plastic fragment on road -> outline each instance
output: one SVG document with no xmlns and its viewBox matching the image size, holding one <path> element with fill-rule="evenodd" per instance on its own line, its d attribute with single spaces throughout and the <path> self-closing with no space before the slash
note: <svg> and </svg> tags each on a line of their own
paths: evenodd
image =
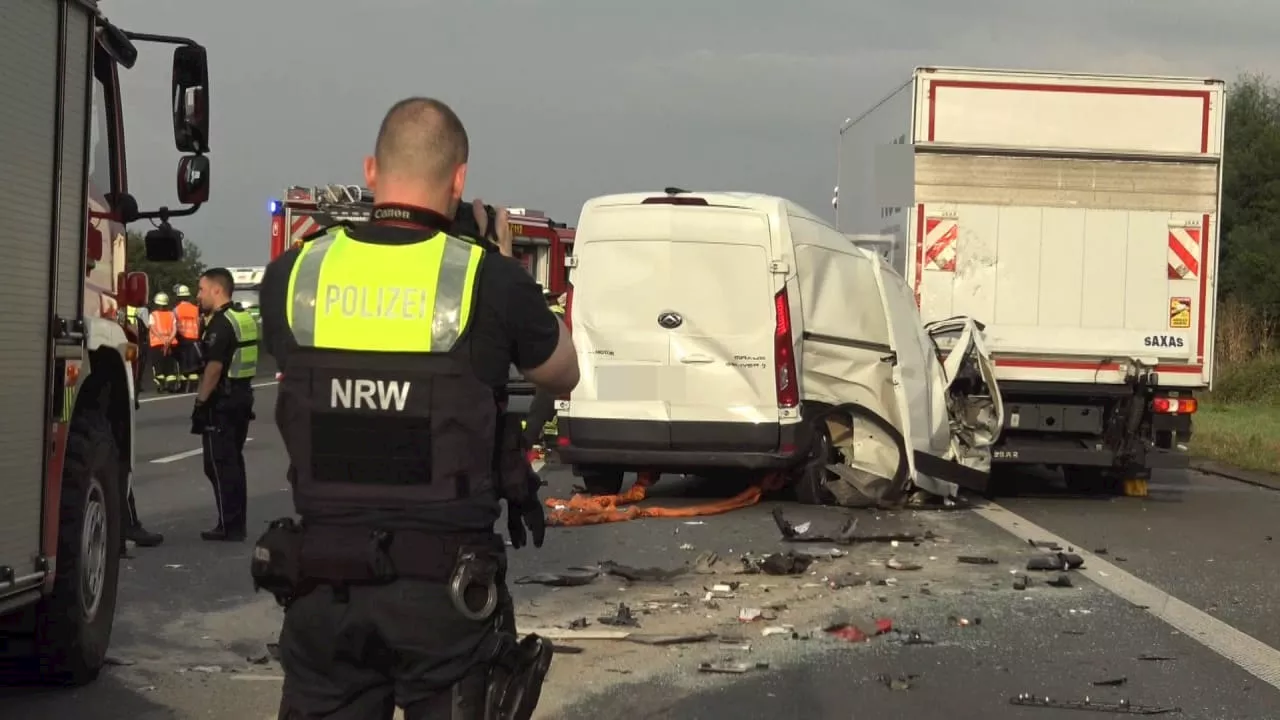
<svg viewBox="0 0 1280 720">
<path fill-rule="evenodd" d="M 715 662 L 704 662 L 699 664 L 699 672 L 712 673 L 740 674 L 755 670 L 765 670 L 770 668 L 767 662 L 748 663 L 728 661 L 717 661 Z"/>
<path fill-rule="evenodd" d="M 874 621 L 872 626 L 865 629 L 851 623 L 842 623 L 824 628 L 825 633 L 839 639 L 849 642 L 864 642 L 875 636 L 886 634 L 893 630 L 893 622 L 887 618 L 882 618 Z"/>
<path fill-rule="evenodd" d="M 552 573 L 546 572 L 518 578 L 513 582 L 519 585 L 536 584 L 554 587 L 570 587 L 588 585 L 600 575 L 600 571 L 572 568 L 563 573 Z"/>
</svg>

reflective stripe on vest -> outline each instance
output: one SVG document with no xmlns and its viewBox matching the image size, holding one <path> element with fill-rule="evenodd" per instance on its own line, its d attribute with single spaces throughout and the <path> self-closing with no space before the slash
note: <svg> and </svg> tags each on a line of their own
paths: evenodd
<svg viewBox="0 0 1280 720">
<path fill-rule="evenodd" d="M 550 308 L 553 313 L 560 316 L 565 316 L 565 310 L 562 306 L 556 305 Z"/>
<path fill-rule="evenodd" d="M 402 245 L 380 245 L 352 240 L 341 227 L 333 233 L 304 244 L 291 272 L 288 286 L 287 321 L 299 346 L 319 349 L 398 353 L 441 353 L 450 351 L 464 334 L 472 315 L 472 296 L 484 249 L 440 232 L 424 242 Z"/>
<path fill-rule="evenodd" d="M 126 317 L 132 322 L 136 321 L 137 317 L 137 307 L 129 305 L 130 306 L 126 306 Z"/>
<path fill-rule="evenodd" d="M 229 379 L 250 379 L 256 376 L 258 356 L 258 329 L 256 321 L 246 312 L 230 307 L 223 314 L 229 319 L 234 331 L 236 340 L 234 353 L 226 374 Z"/>
</svg>

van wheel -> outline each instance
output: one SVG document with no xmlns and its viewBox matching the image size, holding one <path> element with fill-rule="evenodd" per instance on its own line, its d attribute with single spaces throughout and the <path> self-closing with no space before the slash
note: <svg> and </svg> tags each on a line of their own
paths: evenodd
<svg viewBox="0 0 1280 720">
<path fill-rule="evenodd" d="M 617 495 L 621 490 L 624 479 L 624 473 L 620 471 L 589 469 L 581 469 L 578 473 L 587 492 L 592 495 Z"/>
<path fill-rule="evenodd" d="M 36 634 L 40 674 L 48 679 L 71 685 L 83 685 L 96 679 L 106 660 L 115 613 L 122 532 L 122 509 L 123 494 L 119 455 L 109 423 L 100 409 L 84 409 L 73 417 L 67 440 L 60 503 L 57 562 L 54 591 L 38 605 Z"/>
<path fill-rule="evenodd" d="M 824 487 L 829 475 L 825 466 L 831 462 L 834 454 L 830 439 L 824 427 L 815 431 L 813 447 L 809 459 L 797 470 L 793 484 L 795 498 L 799 503 L 811 505 L 824 505 L 833 504 L 836 498 Z"/>
</svg>

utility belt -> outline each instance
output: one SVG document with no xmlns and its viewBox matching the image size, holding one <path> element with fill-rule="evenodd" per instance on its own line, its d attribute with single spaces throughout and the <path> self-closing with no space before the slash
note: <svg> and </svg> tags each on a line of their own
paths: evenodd
<svg viewBox="0 0 1280 720">
<path fill-rule="evenodd" d="M 498 577 L 505 572 L 505 544 L 501 536 L 492 533 L 442 534 L 417 531 L 387 531 L 334 525 L 302 526 L 289 517 L 273 521 L 255 545 L 251 565 L 256 590 L 266 589 L 284 608 L 320 585 L 329 585 L 341 591 L 352 585 L 382 585 L 403 578 L 448 584 L 455 609 L 466 618 L 480 622 L 493 616 L 499 601 Z"/>
</svg>

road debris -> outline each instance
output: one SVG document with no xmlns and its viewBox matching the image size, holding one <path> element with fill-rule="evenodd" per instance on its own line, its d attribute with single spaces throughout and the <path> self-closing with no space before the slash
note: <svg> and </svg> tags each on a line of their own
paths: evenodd
<svg viewBox="0 0 1280 720">
<path fill-rule="evenodd" d="M 935 645 L 934 641 L 924 636 L 918 631 L 911 631 L 907 633 L 903 633 L 896 630 L 887 634 L 889 641 L 904 645 Z"/>
<path fill-rule="evenodd" d="M 583 652 L 583 648 L 575 646 L 564 645 L 552 643 L 552 649 L 554 654 L 580 654 Z"/>
<path fill-rule="evenodd" d="M 677 634 L 664 635 L 660 634 L 630 634 L 625 640 L 629 642 L 633 642 L 653 646 L 667 646 L 685 644 L 691 644 L 705 642 L 717 638 L 717 634 L 708 632 L 701 633 Z"/>
<path fill-rule="evenodd" d="M 1156 706 L 1136 705 L 1125 699 L 1115 703 L 1093 701 L 1087 697 L 1082 701 L 1071 701 L 1055 700 L 1046 696 L 1042 697 L 1034 696 L 1028 693 L 1024 693 L 1009 699 L 1009 704 L 1018 706 L 1037 707 L 1049 709 L 1065 709 L 1118 714 L 1155 715 L 1175 713 L 1181 712 L 1180 708 Z"/>
<path fill-rule="evenodd" d="M 1029 586 L 1030 582 L 1028 576 L 1021 574 L 1015 574 L 1013 578 L 1013 589 L 1018 590 L 1024 590 Z"/>
<path fill-rule="evenodd" d="M 601 624 L 610 626 L 621 627 L 641 627 L 638 621 L 635 617 L 630 607 L 624 603 L 619 603 L 615 613 L 610 616 L 602 616 L 597 619 Z"/>
<path fill-rule="evenodd" d="M 766 662 L 746 663 L 727 660 L 721 661 L 699 663 L 699 672 L 712 673 L 742 674 L 754 670 L 768 670 L 770 665 Z"/>
<path fill-rule="evenodd" d="M 1063 573 L 1052 579 L 1046 582 L 1047 585 L 1059 588 L 1071 588 L 1073 585 L 1071 578 L 1068 574 Z"/>
<path fill-rule="evenodd" d="M 958 556 L 957 561 L 962 564 L 983 565 L 995 565 L 999 563 L 996 560 L 988 557 L 980 556 Z"/>
<path fill-rule="evenodd" d="M 757 608 L 742 608 L 739 613 L 738 620 L 745 623 L 760 621 L 769 621 L 777 617 L 765 609 Z"/>
<path fill-rule="evenodd" d="M 1158 662 L 1173 661 L 1177 659 L 1176 657 L 1156 654 L 1142 654 L 1136 658 L 1141 661 Z"/>
<path fill-rule="evenodd" d="M 1125 685 L 1127 682 L 1127 677 L 1123 676 L 1118 677 L 1095 681 L 1091 683 L 1093 686 L 1102 687 L 1117 687 Z"/>
<path fill-rule="evenodd" d="M 901 674 L 893 676 L 886 674 L 881 674 L 875 677 L 878 682 L 893 691 L 903 691 L 912 689 L 914 685 L 914 680 L 920 676 L 913 674 Z"/>
<path fill-rule="evenodd" d="M 606 641 L 616 641 L 625 640 L 633 634 L 629 631 L 622 630 L 588 629 L 568 629 L 557 627 L 547 627 L 529 630 L 526 634 L 535 634 L 550 641 L 585 641 L 589 640 Z"/>
<path fill-rule="evenodd" d="M 815 561 L 811 556 L 790 552 L 776 553 L 759 558 L 747 555 L 742 558 L 743 570 L 744 574 L 755 574 L 762 573 L 775 576 L 798 575 L 804 574 Z"/>
<path fill-rule="evenodd" d="M 901 571 L 913 571 L 922 569 L 923 565 L 914 562 L 898 560 L 894 557 L 885 562 L 885 567 L 892 570 Z"/>
<path fill-rule="evenodd" d="M 976 617 L 971 620 L 960 616 L 952 615 L 947 618 L 948 622 L 956 626 L 963 627 L 982 625 L 982 617 Z"/>
<path fill-rule="evenodd" d="M 882 618 L 874 621 L 872 626 L 864 628 L 852 623 L 842 623 L 824 627 L 823 632 L 834 637 L 845 641 L 854 643 L 865 642 L 872 637 L 886 634 L 893 630 L 893 625 L 891 620 L 887 618 Z"/>
<path fill-rule="evenodd" d="M 125 659 L 110 655 L 109 655 L 104 658 L 104 664 L 110 666 L 126 667 L 136 665 L 135 661 Z"/>
<path fill-rule="evenodd" d="M 563 573 L 553 573 L 545 572 L 518 578 L 513 582 L 518 585 L 535 584 L 556 587 L 575 587 L 589 584 L 599 577 L 601 571 L 584 568 L 571 568 Z"/>
<path fill-rule="evenodd" d="M 1075 570 L 1083 567 L 1084 561 L 1078 554 L 1058 552 L 1052 555 L 1042 555 L 1029 558 L 1026 565 L 1026 569 L 1032 571 L 1058 571 Z"/>
<path fill-rule="evenodd" d="M 671 569 L 655 567 L 639 568 L 623 565 L 610 561 L 605 561 L 599 564 L 601 571 L 607 574 L 620 577 L 630 582 L 667 582 L 688 573 L 690 568 L 686 566 Z"/>
<path fill-rule="evenodd" d="M 836 529 L 823 532 L 813 531 L 812 522 L 804 522 L 797 525 L 788 521 L 780 508 L 775 508 L 772 512 L 772 516 L 784 541 L 801 543 L 818 542 L 829 542 L 841 545 L 849 545 L 859 543 L 881 543 L 904 542 L 917 543 L 923 539 L 935 539 L 930 531 L 923 534 L 901 533 L 866 535 L 858 535 L 856 531 L 858 523 L 858 517 L 846 517 Z"/>
</svg>

